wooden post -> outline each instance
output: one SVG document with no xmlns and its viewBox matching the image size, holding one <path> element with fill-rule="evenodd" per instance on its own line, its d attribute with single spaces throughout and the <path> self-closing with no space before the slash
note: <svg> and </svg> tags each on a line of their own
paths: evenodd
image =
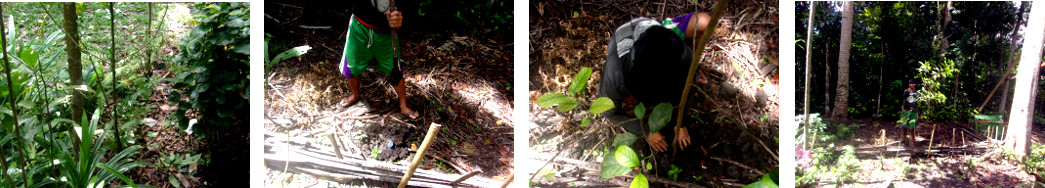
<svg viewBox="0 0 1045 188">
<path fill-rule="evenodd" d="M 411 176 L 412 176 L 416 169 L 423 159 L 427 149 L 430 146 L 437 135 L 442 125 L 432 123 L 429 127 L 428 133 L 422 143 L 422 146 L 418 150 L 408 170 L 399 183 L 398 188 L 405 188 Z"/>
<path fill-rule="evenodd" d="M 928 151 L 931 151 L 932 146 L 933 142 L 934 135 L 936 126 L 934 123 L 931 133 L 930 142 L 928 147 Z"/>
</svg>

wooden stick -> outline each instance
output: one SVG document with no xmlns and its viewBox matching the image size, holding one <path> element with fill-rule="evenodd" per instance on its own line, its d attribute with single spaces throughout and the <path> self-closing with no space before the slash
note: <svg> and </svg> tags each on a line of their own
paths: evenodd
<svg viewBox="0 0 1045 188">
<path fill-rule="evenodd" d="M 460 178 L 450 183 L 451 186 L 455 185 L 463 181 L 468 179 L 469 178 L 482 172 L 482 170 L 476 170 L 471 172 L 470 172 L 467 174 L 466 174 Z"/>
<path fill-rule="evenodd" d="M 504 181 L 500 187 L 502 188 L 506 188 L 514 179 L 514 170 L 512 173 L 508 175 L 508 178 Z"/>
<path fill-rule="evenodd" d="M 738 162 L 726 159 L 717 157 L 711 157 L 711 159 L 712 159 L 733 164 L 738 166 L 744 168 L 751 170 L 760 175 L 765 175 L 765 173 L 760 170 L 757 169 L 743 164 Z"/>
<path fill-rule="evenodd" d="M 713 33 L 718 24 L 719 19 L 721 16 L 723 11 L 730 0 L 718 0 L 710 19 L 711 20 L 706 29 L 699 40 L 694 41 L 695 44 L 699 41 L 698 45 L 693 45 L 694 53 L 693 60 L 691 63 L 685 84 L 683 85 L 684 89 L 679 106 L 679 110 L 676 117 L 678 118 L 675 127 L 681 127 L 681 120 L 684 114 L 686 104 L 690 90 L 690 87 L 684 87 L 693 82 L 695 73 L 696 73 L 705 47 L 710 40 Z M 672 141 L 673 154 L 677 153 L 677 142 Z M 675 131 L 674 135 L 675 135 L 674 139 L 678 139 L 678 131 Z"/>
<path fill-rule="evenodd" d="M 332 133 L 327 135 L 332 145 L 336 155 L 339 159 L 343 159 L 343 156 L 340 150 L 340 147 L 338 143 L 334 137 L 334 134 Z"/>
<path fill-rule="evenodd" d="M 934 123 L 932 130 L 930 140 L 929 146 L 928 147 L 928 151 L 932 151 L 932 147 L 933 141 L 936 125 Z"/>
<path fill-rule="evenodd" d="M 434 123 L 432 123 L 429 127 L 428 133 L 422 143 L 422 145 L 415 156 L 413 161 L 408 170 L 399 183 L 398 188 L 405 188 L 408 182 L 418 166 L 424 157 L 424 155 L 428 148 L 432 143 L 432 142 L 437 135 L 442 125 Z"/>
</svg>

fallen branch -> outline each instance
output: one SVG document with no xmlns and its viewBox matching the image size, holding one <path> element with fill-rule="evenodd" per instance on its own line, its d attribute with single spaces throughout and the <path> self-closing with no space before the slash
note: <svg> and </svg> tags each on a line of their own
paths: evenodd
<svg viewBox="0 0 1045 188">
<path fill-rule="evenodd" d="M 758 169 L 748 166 L 745 165 L 741 163 L 726 159 L 717 157 L 709 157 L 712 159 L 733 164 L 737 166 L 745 168 L 753 171 L 761 176 L 765 175 L 765 173 Z"/>
</svg>

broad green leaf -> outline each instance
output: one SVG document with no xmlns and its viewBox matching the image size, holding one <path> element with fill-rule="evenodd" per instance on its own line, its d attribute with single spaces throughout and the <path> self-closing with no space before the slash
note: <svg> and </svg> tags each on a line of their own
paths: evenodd
<svg viewBox="0 0 1045 188">
<path fill-rule="evenodd" d="M 594 114 L 600 114 L 610 109 L 614 108 L 614 104 L 612 100 L 606 97 L 599 97 L 594 101 L 590 107 L 589 111 L 593 113 Z"/>
<path fill-rule="evenodd" d="M 641 121 L 645 116 L 646 109 L 645 108 L 644 104 L 640 102 L 634 109 L 634 112 L 635 114 L 639 120 L 641 123 Z"/>
<path fill-rule="evenodd" d="M 578 105 L 577 101 L 573 98 L 560 93 L 548 93 L 538 98 L 538 105 L 542 107 L 549 107 L 554 105 L 558 105 L 558 110 L 565 112 L 573 109 Z"/>
<path fill-rule="evenodd" d="M 624 167 L 629 168 L 635 167 L 641 164 L 638 157 L 634 150 L 627 146 L 619 146 L 615 153 L 615 158 L 618 163 Z"/>
<path fill-rule="evenodd" d="M 668 103 L 660 103 L 655 107 L 650 115 L 649 122 L 648 124 L 651 132 L 656 132 L 665 127 L 672 117 L 672 113 L 673 109 L 672 105 Z"/>
<path fill-rule="evenodd" d="M 38 60 L 39 54 L 39 53 L 30 48 L 26 49 L 22 49 L 19 54 L 19 57 L 25 62 L 28 67 L 32 68 L 36 68 L 36 64 Z"/>
<path fill-rule="evenodd" d="M 557 108 L 558 110 L 562 112 L 566 112 L 571 110 L 578 106 L 578 104 L 576 100 L 572 98 L 566 98 L 567 100 L 560 102 Z"/>
<path fill-rule="evenodd" d="M 586 87 L 590 76 L 592 72 L 592 69 L 588 67 L 583 67 L 575 76 L 572 81 L 571 84 L 568 89 L 570 94 L 573 96 L 577 96 L 578 94 L 583 93 L 583 91 Z"/>
<path fill-rule="evenodd" d="M 600 177 L 605 178 L 610 178 L 618 176 L 624 175 L 631 171 L 631 168 L 625 167 L 616 162 L 615 152 L 605 152 L 601 165 L 600 172 Z"/>
<path fill-rule="evenodd" d="M 270 66 L 275 64 L 283 60 L 288 58 L 297 57 L 304 54 L 308 52 L 311 48 L 308 44 L 303 46 L 299 46 L 285 51 L 272 58 L 271 61 L 266 63 L 266 66 Z"/>
<path fill-rule="evenodd" d="M 640 173 L 634 178 L 629 187 L 630 188 L 649 188 L 648 181 L 644 175 Z"/>
<path fill-rule="evenodd" d="M 580 126 L 580 127 L 584 127 L 588 125 L 589 123 L 590 125 L 590 119 L 588 118 L 584 118 L 581 123 Z"/>
<path fill-rule="evenodd" d="M 624 133 L 616 135 L 614 139 L 613 145 L 614 147 L 621 146 L 627 146 L 633 144 L 638 138 L 639 137 L 634 134 L 629 132 L 624 132 Z"/>
<path fill-rule="evenodd" d="M 569 98 L 569 97 L 563 94 L 559 93 L 548 93 L 543 95 L 538 98 L 538 106 L 543 107 L 548 107 L 556 105 L 565 100 L 567 100 L 564 98 Z"/>
</svg>

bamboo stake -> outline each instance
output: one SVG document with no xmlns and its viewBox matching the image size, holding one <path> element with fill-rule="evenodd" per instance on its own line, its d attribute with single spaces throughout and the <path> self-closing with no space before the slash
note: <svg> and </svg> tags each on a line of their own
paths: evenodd
<svg viewBox="0 0 1045 188">
<path fill-rule="evenodd" d="M 693 82 L 695 74 L 699 65 L 705 47 L 713 34 L 724 9 L 730 0 L 719 0 L 716 4 L 710 20 L 711 20 L 706 29 L 700 38 L 699 43 L 695 40 L 696 45 L 693 46 L 694 51 L 694 56 L 690 66 L 679 106 L 676 123 L 674 137 L 677 141 L 679 135 L 678 130 L 681 126 L 682 122 L 681 120 L 684 114 L 686 104 L 690 90 L 688 84 Z M 678 143 L 673 141 L 672 146 L 673 155 L 677 153 Z"/>
<path fill-rule="evenodd" d="M 502 185 L 499 187 L 504 188 L 506 188 L 514 179 L 514 170 L 512 173 L 508 175 L 508 179 L 506 179 Z"/>
<path fill-rule="evenodd" d="M 402 179 L 399 183 L 398 188 L 405 188 L 409 180 L 424 157 L 424 155 L 430 145 L 437 135 L 442 125 L 434 123 L 432 123 L 429 127 L 428 133 L 424 139 L 422 145 L 419 149 L 406 173 Z"/>
<path fill-rule="evenodd" d="M 933 141 L 936 125 L 934 123 L 931 133 L 930 142 L 928 147 L 928 151 L 931 151 L 932 147 Z"/>
</svg>

